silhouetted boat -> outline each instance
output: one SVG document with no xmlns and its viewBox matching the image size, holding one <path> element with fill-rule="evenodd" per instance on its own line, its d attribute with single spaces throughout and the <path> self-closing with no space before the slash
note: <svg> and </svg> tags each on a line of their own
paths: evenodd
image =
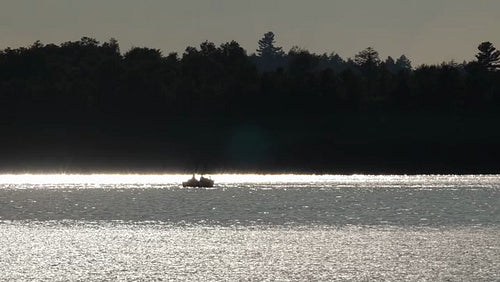
<svg viewBox="0 0 500 282">
<path fill-rule="evenodd" d="M 187 181 L 182 183 L 183 185 L 183 187 L 213 187 L 214 183 L 214 180 L 201 176 L 200 179 L 201 180 L 197 180 L 193 174 L 193 177 Z"/>
</svg>

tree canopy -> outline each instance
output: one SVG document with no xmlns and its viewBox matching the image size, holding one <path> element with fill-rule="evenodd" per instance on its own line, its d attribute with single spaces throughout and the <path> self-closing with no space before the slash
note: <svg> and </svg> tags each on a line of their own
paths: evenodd
<svg viewBox="0 0 500 282">
<path fill-rule="evenodd" d="M 274 168 L 315 171 L 339 169 L 343 172 L 352 172 L 356 169 L 377 169 L 377 164 L 407 172 L 417 168 L 442 165 L 457 166 L 456 154 L 464 155 L 464 167 L 471 164 L 497 169 L 499 162 L 492 155 L 500 152 L 500 133 L 494 130 L 500 121 L 500 72 L 498 68 L 498 51 L 489 43 L 481 43 L 476 61 L 459 64 L 453 62 L 413 67 L 405 55 L 381 61 L 377 51 L 370 47 L 361 51 L 353 58 L 344 58 L 333 52 L 329 54 L 316 54 L 297 46 L 285 53 L 274 42 L 274 35 L 267 33 L 262 42 L 262 53 L 249 55 L 235 40 L 218 45 L 206 40 L 196 47 L 188 46 L 183 54 L 164 53 L 157 49 L 145 47 L 135 47 L 121 54 L 118 41 L 112 39 L 102 43 L 88 37 L 58 45 L 35 42 L 31 46 L 0 50 L 0 129 L 4 137 L 0 142 L 4 166 L 46 163 L 66 166 L 98 163 L 104 159 L 111 159 L 109 166 L 120 166 L 125 158 L 148 163 L 155 167 L 192 170 L 201 165 L 209 165 L 214 169 L 270 170 Z M 261 57 L 270 50 L 275 61 Z"/>
</svg>

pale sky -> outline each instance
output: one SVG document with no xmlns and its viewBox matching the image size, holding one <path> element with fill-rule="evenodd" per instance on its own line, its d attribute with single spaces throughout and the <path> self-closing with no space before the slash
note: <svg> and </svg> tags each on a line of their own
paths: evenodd
<svg viewBox="0 0 500 282">
<path fill-rule="evenodd" d="M 26 46 L 37 40 L 47 43 L 57 43 L 77 40 L 84 36 L 93 37 L 102 42 L 114 36 L 119 42 L 123 53 L 133 46 L 142 46 L 161 49 L 163 53 L 176 52 L 182 53 L 187 46 L 197 46 L 206 39 L 217 44 L 233 40 L 239 42 L 249 54 L 255 52 L 257 42 L 266 31 L 273 31 L 276 35 L 277 45 L 282 46 L 287 52 L 294 44 L 316 53 L 336 52 L 344 58 L 351 57 L 368 46 L 373 46 L 383 58 L 389 56 L 398 57 L 404 53 L 417 65 L 424 63 L 431 64 L 454 60 L 458 62 L 472 59 L 480 42 L 490 41 L 500 50 L 500 0 L 247 0 L 89 0 L 0 0 L 0 48 Z"/>
</svg>

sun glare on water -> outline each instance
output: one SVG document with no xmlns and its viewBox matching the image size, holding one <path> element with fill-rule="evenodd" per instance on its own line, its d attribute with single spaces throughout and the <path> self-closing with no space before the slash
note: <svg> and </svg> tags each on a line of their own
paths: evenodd
<svg viewBox="0 0 500 282">
<path fill-rule="evenodd" d="M 0 183 L 13 184 L 56 184 L 77 183 L 100 184 L 172 184 L 181 183 L 192 177 L 192 175 L 182 174 L 149 175 L 139 174 L 91 174 L 87 175 L 77 174 L 10 174 L 8 175 L 0 175 Z M 209 177 L 215 180 L 216 184 L 225 183 L 282 183 L 284 182 L 293 183 L 337 181 L 348 180 L 356 180 L 361 181 L 370 176 L 358 175 L 345 176 L 341 175 L 304 175 L 286 174 L 274 175 L 244 174 L 216 174 L 212 175 L 205 175 L 205 177 Z M 391 176 L 382 176 L 387 180 Z M 200 178 L 200 175 L 195 176 Z"/>
<path fill-rule="evenodd" d="M 214 180 L 216 185 L 221 184 L 246 183 L 328 183 L 348 183 L 353 184 L 358 183 L 390 183 L 394 184 L 401 183 L 426 183 L 429 181 L 442 181 L 446 182 L 467 181 L 476 182 L 480 179 L 484 180 L 488 178 L 496 183 L 500 179 L 498 175 L 483 176 L 467 175 L 462 176 L 450 175 L 339 175 L 312 175 L 290 174 L 213 174 L 209 175 L 203 175 Z M 137 174 L 30 174 L 8 174 L 4 175 L 0 175 L 0 183 L 5 184 L 161 184 L 174 185 L 179 184 L 191 178 L 193 175 L 183 174 L 157 174 L 155 175 Z M 195 176 L 199 178 L 200 174 Z"/>
</svg>

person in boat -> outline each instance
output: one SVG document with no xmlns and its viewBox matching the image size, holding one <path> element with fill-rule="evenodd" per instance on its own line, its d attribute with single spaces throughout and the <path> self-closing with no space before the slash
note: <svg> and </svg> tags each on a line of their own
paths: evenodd
<svg viewBox="0 0 500 282">
<path fill-rule="evenodd" d="M 200 180 L 198 180 L 196 179 L 194 174 L 193 173 L 193 177 L 187 181 L 185 182 L 183 182 L 183 186 L 186 187 L 213 187 L 214 183 L 214 181 L 210 178 L 206 178 L 202 176 L 201 175 Z"/>
<path fill-rule="evenodd" d="M 210 178 L 206 178 L 202 176 L 201 175 L 199 183 L 201 187 L 202 186 L 207 187 L 212 187 L 214 183 L 214 181 Z"/>
<path fill-rule="evenodd" d="M 183 185 L 184 187 L 189 186 L 197 186 L 199 182 L 195 177 L 195 174 L 193 174 L 192 178 L 185 182 L 183 182 Z"/>
</svg>

